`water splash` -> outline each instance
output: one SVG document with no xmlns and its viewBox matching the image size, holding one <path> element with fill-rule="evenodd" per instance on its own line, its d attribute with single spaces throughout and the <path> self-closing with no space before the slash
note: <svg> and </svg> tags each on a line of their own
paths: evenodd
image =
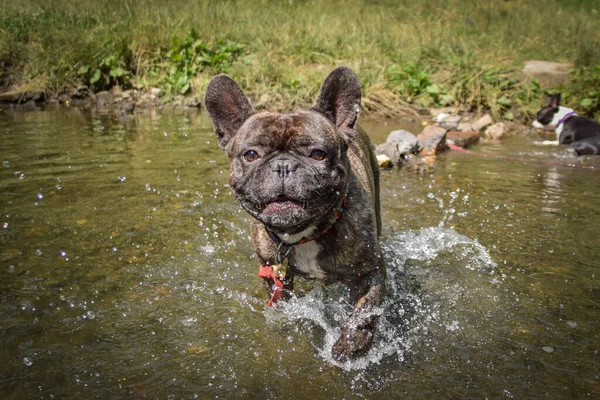
<svg viewBox="0 0 600 400">
<path fill-rule="evenodd" d="M 335 285 L 327 288 L 317 285 L 304 295 L 296 296 L 288 301 L 279 303 L 275 308 L 266 310 L 265 315 L 268 323 L 281 323 L 282 318 L 290 322 L 309 321 L 321 330 L 324 336 L 316 340 L 315 349 L 318 355 L 327 362 L 348 371 L 363 371 L 386 360 L 395 359 L 399 362 L 404 362 L 414 345 L 426 337 L 432 324 L 440 325 L 450 334 L 461 330 L 461 323 L 451 316 L 440 316 L 440 296 L 427 296 L 421 286 L 427 285 L 431 268 L 423 269 L 421 263 L 431 263 L 440 258 L 453 258 L 463 274 L 473 274 L 479 276 L 484 272 L 493 271 L 496 265 L 485 248 L 476 241 L 468 238 L 451 229 L 434 227 L 425 229 L 400 233 L 384 239 L 382 246 L 388 272 L 386 299 L 378 312 L 380 316 L 373 346 L 364 357 L 344 363 L 340 363 L 334 360 L 331 353 L 331 348 L 340 335 L 341 327 L 351 313 L 352 305 L 347 289 L 342 285 Z M 445 297 L 455 301 L 465 289 L 458 286 L 451 289 L 456 293 L 445 293 Z M 449 253 L 453 257 L 445 257 Z"/>
</svg>

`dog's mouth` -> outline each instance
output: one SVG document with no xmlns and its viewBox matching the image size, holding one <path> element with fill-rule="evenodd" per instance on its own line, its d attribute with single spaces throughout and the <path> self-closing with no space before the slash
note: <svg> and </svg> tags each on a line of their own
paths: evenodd
<svg viewBox="0 0 600 400">
<path fill-rule="evenodd" d="M 306 207 L 303 203 L 293 199 L 286 196 L 279 196 L 267 202 L 262 212 L 264 214 L 284 214 L 291 213 L 295 211 L 301 211 Z"/>
</svg>

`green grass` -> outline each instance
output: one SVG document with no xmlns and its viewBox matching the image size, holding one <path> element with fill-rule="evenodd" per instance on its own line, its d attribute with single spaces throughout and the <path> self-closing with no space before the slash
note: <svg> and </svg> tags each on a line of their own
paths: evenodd
<svg viewBox="0 0 600 400">
<path fill-rule="evenodd" d="M 596 77 L 600 62 L 600 6 L 595 0 L 481 1 L 474 0 L 382 1 L 248 0 L 244 1 L 110 0 L 99 1 L 73 0 L 0 0 L 0 87 L 29 84 L 57 93 L 84 82 L 99 91 L 116 84 L 143 89 L 156 86 L 164 88 L 168 96 L 180 94 L 201 94 L 212 75 L 224 71 L 238 81 L 259 106 L 279 108 L 310 104 L 316 95 L 321 81 L 334 66 L 344 64 L 353 68 L 363 84 L 365 111 L 392 116 L 411 108 L 454 105 L 469 109 L 489 110 L 497 117 L 520 117 L 530 113 L 541 104 L 542 92 L 535 82 L 524 81 L 518 74 L 524 60 L 535 59 L 571 62 L 574 66 L 573 79 L 562 88 L 566 102 L 593 115 L 599 109 L 600 90 L 589 86 L 600 79 Z"/>
</svg>

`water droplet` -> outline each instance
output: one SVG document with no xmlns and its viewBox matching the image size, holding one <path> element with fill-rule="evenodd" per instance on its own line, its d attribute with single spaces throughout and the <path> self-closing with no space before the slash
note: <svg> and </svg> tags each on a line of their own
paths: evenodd
<svg viewBox="0 0 600 400">
<path fill-rule="evenodd" d="M 60 255 L 63 257 L 67 256 L 66 255 L 66 252 L 62 251 L 60 251 Z"/>
<path fill-rule="evenodd" d="M 87 311 L 86 314 L 87 319 L 93 320 L 96 316 L 94 312 L 90 310 L 91 311 Z"/>
<path fill-rule="evenodd" d="M 554 351 L 555 350 L 551 347 L 549 346 L 548 346 L 541 347 L 543 348 L 541 349 L 547 353 L 553 353 Z"/>
<path fill-rule="evenodd" d="M 30 366 L 34 363 L 33 362 L 30 358 L 26 357 L 24 358 L 23 359 L 23 364 L 26 366 Z"/>
<path fill-rule="evenodd" d="M 118 180 L 121 182 L 124 182 L 126 179 L 126 177 L 124 176 L 118 176 Z"/>
<path fill-rule="evenodd" d="M 42 199 L 43 197 L 44 196 L 40 193 L 38 193 L 37 196 L 38 199 Z"/>
<path fill-rule="evenodd" d="M 452 323 L 446 325 L 447 330 L 451 331 L 455 331 L 459 329 L 459 322 L 457 321 L 452 321 Z"/>
<path fill-rule="evenodd" d="M 3 228 L 6 229 L 8 228 L 8 223 L 6 222 L 4 223 L 3 224 Z"/>
</svg>

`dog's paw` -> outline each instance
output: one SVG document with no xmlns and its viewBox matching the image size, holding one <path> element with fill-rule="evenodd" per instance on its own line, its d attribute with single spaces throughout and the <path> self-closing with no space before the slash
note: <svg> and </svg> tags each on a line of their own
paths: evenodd
<svg viewBox="0 0 600 400">
<path fill-rule="evenodd" d="M 332 351 L 333 358 L 339 362 L 344 362 L 352 358 L 355 358 L 363 355 L 368 351 L 372 344 L 373 338 L 373 330 L 368 328 L 357 326 L 352 327 L 347 325 L 342 329 L 342 333 L 340 337 L 333 346 Z"/>
</svg>

